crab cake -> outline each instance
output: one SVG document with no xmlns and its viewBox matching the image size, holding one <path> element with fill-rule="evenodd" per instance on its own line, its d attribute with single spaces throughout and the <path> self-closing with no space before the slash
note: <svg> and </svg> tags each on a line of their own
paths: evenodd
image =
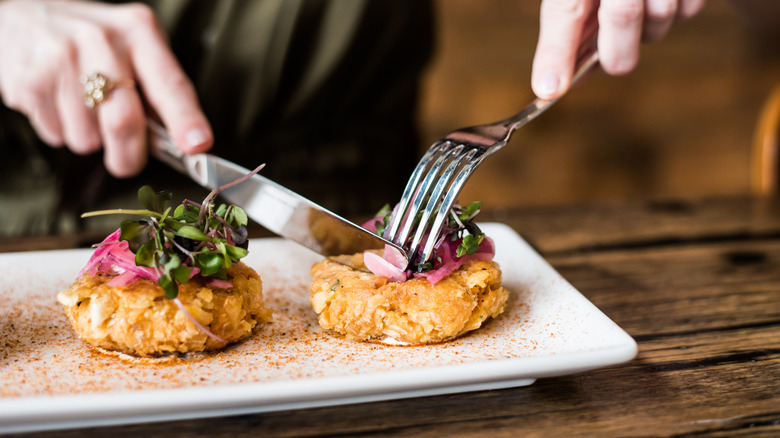
<svg viewBox="0 0 780 438">
<path fill-rule="evenodd" d="M 213 287 L 203 277 L 194 277 L 189 281 L 179 285 L 178 299 L 187 313 L 215 337 L 210 336 L 178 308 L 174 300 L 166 299 L 164 290 L 154 282 L 143 278 L 123 286 L 108 285 L 113 276 L 100 273 L 93 275 L 87 272 L 68 289 L 58 294 L 58 301 L 63 305 L 75 331 L 81 339 L 94 346 L 139 356 L 152 357 L 170 353 L 185 353 L 218 349 L 248 337 L 259 322 L 270 320 L 271 312 L 263 306 L 262 281 L 253 269 L 240 262 L 233 265 L 227 272 L 230 288 Z"/>
<path fill-rule="evenodd" d="M 363 261 L 363 252 L 355 255 L 323 260 L 313 265 L 310 301 L 319 318 L 320 326 L 356 340 L 384 340 L 388 338 L 410 344 L 436 343 L 452 339 L 478 328 L 489 318 L 498 316 L 504 309 L 509 292 L 501 286 L 501 272 L 497 263 L 490 261 L 474 261 L 465 264 L 433 285 L 425 278 L 413 278 L 401 283 L 389 282 L 386 277 L 376 275 L 367 270 Z"/>
</svg>

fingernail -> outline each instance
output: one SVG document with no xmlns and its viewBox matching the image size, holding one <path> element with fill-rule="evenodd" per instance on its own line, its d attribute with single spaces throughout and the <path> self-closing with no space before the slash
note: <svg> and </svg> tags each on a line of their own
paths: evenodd
<svg viewBox="0 0 780 438">
<path fill-rule="evenodd" d="M 199 128 L 195 128 L 188 131 L 185 136 L 187 146 L 192 147 L 196 147 L 201 145 L 207 141 L 207 135 L 204 130 Z"/>
<path fill-rule="evenodd" d="M 547 72 L 540 76 L 537 82 L 537 91 L 541 94 L 548 95 L 552 95 L 557 91 L 559 84 L 559 79 L 556 74 L 551 72 Z"/>
</svg>

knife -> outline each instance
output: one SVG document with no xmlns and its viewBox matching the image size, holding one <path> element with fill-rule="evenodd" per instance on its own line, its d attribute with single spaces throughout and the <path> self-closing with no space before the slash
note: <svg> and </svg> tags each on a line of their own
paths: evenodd
<svg viewBox="0 0 780 438">
<path fill-rule="evenodd" d="M 249 217 L 272 232 L 296 242 L 326 257 L 357 253 L 370 249 L 381 249 L 389 244 L 406 257 L 406 251 L 389 241 L 345 219 L 302 196 L 256 173 L 250 179 L 221 191 L 220 195 L 231 203 L 243 208 Z M 231 162 L 210 154 L 198 154 L 188 155 L 179 150 L 162 125 L 152 120 L 147 120 L 152 155 L 169 166 L 186 175 L 202 186 L 211 190 L 248 175 L 250 171 Z"/>
</svg>

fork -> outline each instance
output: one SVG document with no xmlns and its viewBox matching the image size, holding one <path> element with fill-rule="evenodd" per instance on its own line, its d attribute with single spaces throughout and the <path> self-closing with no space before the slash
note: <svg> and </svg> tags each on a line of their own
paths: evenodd
<svg viewBox="0 0 780 438">
<path fill-rule="evenodd" d="M 430 259 L 451 208 L 465 183 L 484 159 L 507 144 L 513 132 L 538 116 L 559 99 L 548 100 L 537 98 L 517 114 L 499 122 L 459 129 L 448 134 L 433 144 L 425 153 L 414 170 L 404 190 L 401 200 L 390 217 L 384 236 L 388 240 L 407 250 L 407 263 L 424 263 Z M 591 39 L 579 52 L 571 84 L 576 82 L 598 62 L 598 53 L 595 48 L 595 40 Z M 430 219 L 434 210 L 436 215 L 431 223 Z M 412 236 L 413 225 L 418 224 Z"/>
</svg>

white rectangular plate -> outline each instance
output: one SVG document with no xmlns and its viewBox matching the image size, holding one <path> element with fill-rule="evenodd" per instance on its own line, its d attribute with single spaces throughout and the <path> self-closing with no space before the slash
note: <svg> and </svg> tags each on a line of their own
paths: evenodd
<svg viewBox="0 0 780 438">
<path fill-rule="evenodd" d="M 345 340 L 321 331 L 308 300 L 309 267 L 321 257 L 289 241 L 274 238 L 252 240 L 246 263 L 257 270 L 263 279 L 266 306 L 271 308 L 275 317 L 247 340 L 217 353 L 201 355 L 191 359 L 136 360 L 100 353 L 76 338 L 55 296 L 68 287 L 91 254 L 90 249 L 0 254 L 0 432 L 41 430 L 230 415 L 352 403 L 529 385 L 537 378 L 574 373 L 630 360 L 636 353 L 636 342 L 570 285 L 509 227 L 491 222 L 480 226 L 497 244 L 496 260 L 503 270 L 503 284 L 511 293 L 505 313 L 470 335 L 448 343 L 416 347 L 389 346 Z"/>
</svg>

